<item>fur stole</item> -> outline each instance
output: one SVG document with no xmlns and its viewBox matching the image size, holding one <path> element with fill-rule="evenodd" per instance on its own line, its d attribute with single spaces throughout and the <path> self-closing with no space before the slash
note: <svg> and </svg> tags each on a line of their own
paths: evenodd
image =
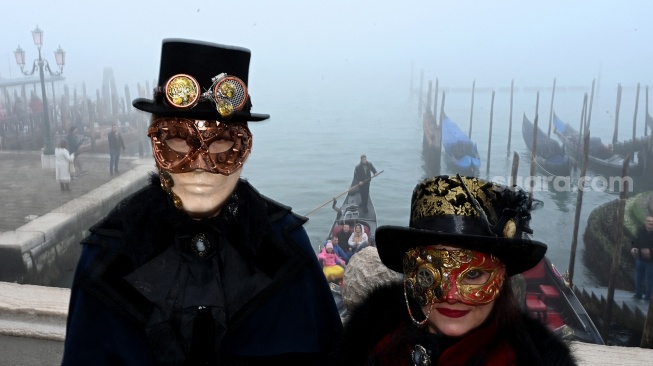
<svg viewBox="0 0 653 366">
<path fill-rule="evenodd" d="M 385 337 L 399 329 L 403 332 L 405 338 L 427 337 L 424 331 L 413 326 L 407 312 L 402 283 L 395 283 L 375 288 L 366 299 L 351 310 L 350 315 L 345 324 L 345 331 L 336 348 L 333 365 L 367 365 L 369 354 Z M 509 343 L 517 357 L 517 364 L 536 365 L 576 365 L 575 361 L 567 344 L 552 333 L 540 321 L 533 319 L 526 315 L 522 315 L 523 326 L 518 329 L 502 329 L 499 323 L 497 335 Z M 458 342 L 455 338 L 438 336 L 441 350 Z M 405 354 L 405 359 L 410 361 L 410 354 Z"/>
</svg>

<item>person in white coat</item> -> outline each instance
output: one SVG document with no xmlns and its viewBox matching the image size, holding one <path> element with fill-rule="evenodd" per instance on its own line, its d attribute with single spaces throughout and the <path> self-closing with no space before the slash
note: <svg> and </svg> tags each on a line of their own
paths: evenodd
<svg viewBox="0 0 653 366">
<path fill-rule="evenodd" d="M 55 171 L 56 180 L 60 183 L 61 191 L 70 191 L 70 185 L 71 177 L 70 166 L 74 160 L 74 152 L 72 155 L 67 149 L 67 143 L 65 140 L 60 142 L 59 146 L 55 150 L 55 158 L 56 162 Z"/>
</svg>

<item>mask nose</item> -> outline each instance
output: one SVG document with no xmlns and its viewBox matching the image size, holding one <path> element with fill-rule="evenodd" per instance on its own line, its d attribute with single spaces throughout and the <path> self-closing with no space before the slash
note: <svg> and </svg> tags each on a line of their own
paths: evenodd
<svg viewBox="0 0 653 366">
<path fill-rule="evenodd" d="M 190 165 L 191 170 L 195 170 L 199 169 L 208 172 L 212 172 L 213 165 L 210 159 L 206 154 L 199 150 L 197 152 Z"/>
<path fill-rule="evenodd" d="M 455 282 L 456 281 L 451 281 L 448 287 L 444 297 L 444 301 L 450 303 L 454 303 L 460 301 L 460 297 L 457 286 Z"/>
</svg>

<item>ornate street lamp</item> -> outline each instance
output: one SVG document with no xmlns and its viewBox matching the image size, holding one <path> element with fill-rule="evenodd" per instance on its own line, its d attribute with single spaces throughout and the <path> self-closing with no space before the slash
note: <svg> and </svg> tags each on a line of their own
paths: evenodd
<svg viewBox="0 0 653 366">
<path fill-rule="evenodd" d="M 43 155 L 54 155 L 54 149 L 50 130 L 49 111 L 46 94 L 44 74 L 46 70 L 50 76 L 61 76 L 65 62 L 65 52 L 60 46 L 55 52 L 55 56 L 56 62 L 60 69 L 60 72 L 52 71 L 47 60 L 43 59 L 41 55 L 41 48 L 43 44 L 43 31 L 37 27 L 32 32 L 34 43 L 37 47 L 38 51 L 38 58 L 33 61 L 33 69 L 29 72 L 24 71 L 25 59 L 25 52 L 20 46 L 14 51 L 16 62 L 20 66 L 22 74 L 29 76 L 34 74 L 38 68 L 40 77 L 43 106 L 44 138 L 44 146 Z"/>
</svg>

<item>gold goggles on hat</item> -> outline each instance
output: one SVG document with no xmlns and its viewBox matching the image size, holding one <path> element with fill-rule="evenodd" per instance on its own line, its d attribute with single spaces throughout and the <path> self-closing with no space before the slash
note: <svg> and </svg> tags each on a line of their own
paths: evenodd
<svg viewBox="0 0 653 366">
<path fill-rule="evenodd" d="M 198 81 L 193 77 L 187 74 L 177 74 L 168 79 L 164 86 L 165 101 L 169 106 L 179 109 L 190 109 L 196 106 L 198 102 L 208 101 L 212 102 L 220 115 L 225 118 L 231 117 L 234 113 L 243 109 L 246 105 L 249 98 L 246 85 L 242 80 L 237 77 L 222 73 L 212 78 L 212 84 L 209 90 L 202 93 Z"/>
</svg>

